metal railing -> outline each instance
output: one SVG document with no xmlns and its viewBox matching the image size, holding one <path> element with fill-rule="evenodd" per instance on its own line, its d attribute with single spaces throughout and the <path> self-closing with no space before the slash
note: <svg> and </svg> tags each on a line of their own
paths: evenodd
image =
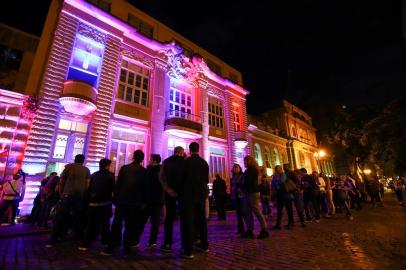
<svg viewBox="0 0 406 270">
<path fill-rule="evenodd" d="M 175 118 L 179 118 L 188 120 L 199 123 L 202 123 L 201 118 L 200 116 L 188 113 L 183 111 L 177 110 L 170 110 L 172 111 L 167 111 L 165 117 L 167 119 Z"/>
</svg>

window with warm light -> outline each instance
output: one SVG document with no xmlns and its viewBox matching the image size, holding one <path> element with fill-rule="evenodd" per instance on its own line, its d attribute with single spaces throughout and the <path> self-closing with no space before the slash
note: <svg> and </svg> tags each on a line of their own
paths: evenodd
<svg viewBox="0 0 406 270">
<path fill-rule="evenodd" d="M 271 155 L 270 150 L 267 145 L 266 147 L 265 145 L 265 164 L 266 168 L 270 168 L 272 167 L 271 164 Z"/>
<path fill-rule="evenodd" d="M 263 165 L 261 149 L 260 145 L 257 143 L 255 143 L 254 148 L 254 157 L 259 166 L 262 166 Z"/>
<path fill-rule="evenodd" d="M 124 60 L 123 59 L 122 63 L 118 88 L 116 99 L 124 101 L 130 103 L 144 106 L 148 106 L 148 102 L 150 79 L 150 70 L 142 67 L 131 62 Z"/>
<path fill-rule="evenodd" d="M 233 105 L 232 108 L 233 119 L 233 123 L 234 131 L 241 131 L 241 123 L 240 110 L 239 106 Z"/>
<path fill-rule="evenodd" d="M 192 113 L 193 110 L 192 97 L 191 93 L 189 93 L 183 90 L 172 88 L 170 89 L 169 104 L 169 115 L 172 116 L 193 120 Z"/>
<path fill-rule="evenodd" d="M 212 97 L 209 97 L 208 108 L 209 125 L 218 128 L 223 129 L 224 125 L 223 120 L 224 115 L 223 112 L 223 105 L 222 101 Z"/>
<path fill-rule="evenodd" d="M 281 165 L 280 163 L 279 152 L 277 148 L 274 148 L 274 159 L 275 165 Z"/>
</svg>

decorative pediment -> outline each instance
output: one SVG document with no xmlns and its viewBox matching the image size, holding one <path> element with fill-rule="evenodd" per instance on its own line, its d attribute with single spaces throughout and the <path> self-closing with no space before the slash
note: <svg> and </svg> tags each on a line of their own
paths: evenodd
<svg viewBox="0 0 406 270">
<path fill-rule="evenodd" d="M 191 83 L 195 81 L 198 78 L 205 78 L 204 73 L 208 68 L 203 58 L 194 56 L 190 59 L 182 54 L 183 50 L 181 47 L 174 42 L 172 42 L 165 45 L 164 49 L 161 50 L 158 55 L 166 64 L 166 69 L 169 76 L 176 79 L 181 79 Z"/>
<path fill-rule="evenodd" d="M 133 50 L 128 48 L 124 48 L 121 52 L 121 55 L 141 63 L 142 64 L 152 69 L 153 69 L 154 65 L 154 62 L 145 57 L 140 55 L 136 52 Z"/>
<path fill-rule="evenodd" d="M 212 87 L 209 87 L 207 91 L 208 95 L 212 96 L 218 99 L 223 100 L 225 99 L 224 94 L 225 93 L 220 90 L 216 88 Z"/>
<path fill-rule="evenodd" d="M 82 22 L 79 22 L 78 27 L 78 33 L 95 41 L 100 43 L 105 44 L 107 36 L 107 34 L 103 33 L 88 25 Z"/>
</svg>

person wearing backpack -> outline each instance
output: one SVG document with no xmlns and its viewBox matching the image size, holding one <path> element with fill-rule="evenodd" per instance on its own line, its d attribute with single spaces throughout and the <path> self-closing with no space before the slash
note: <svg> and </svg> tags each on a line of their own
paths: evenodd
<svg viewBox="0 0 406 270">
<path fill-rule="evenodd" d="M 22 198 L 21 193 L 22 195 L 23 188 L 25 181 L 25 173 L 20 169 L 15 175 L 14 173 L 12 180 L 6 181 L 3 185 L 2 195 L 2 199 L 0 207 L 0 220 L 2 220 L 4 215 L 10 206 L 12 210 L 12 218 L 11 225 L 15 225 L 15 220 L 17 213 L 18 205 Z"/>
</svg>

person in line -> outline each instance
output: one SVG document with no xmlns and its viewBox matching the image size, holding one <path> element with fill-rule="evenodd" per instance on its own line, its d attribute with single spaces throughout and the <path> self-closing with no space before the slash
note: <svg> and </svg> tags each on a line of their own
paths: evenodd
<svg viewBox="0 0 406 270">
<path fill-rule="evenodd" d="M 171 252 L 171 248 L 173 243 L 173 226 L 176 215 L 179 202 L 179 198 L 178 194 L 180 193 L 181 186 L 183 182 L 185 170 L 185 166 L 184 149 L 178 145 L 174 150 L 174 154 L 170 157 L 164 160 L 161 167 L 160 172 L 160 181 L 165 193 L 165 209 L 164 232 L 164 242 L 160 248 L 164 252 Z"/>
<path fill-rule="evenodd" d="M 399 179 L 395 176 L 392 177 L 392 182 L 393 188 L 398 200 L 399 204 L 402 206 L 404 205 L 403 190 L 403 184 L 401 179 Z"/>
<path fill-rule="evenodd" d="M 246 169 L 243 175 L 243 183 L 242 187 L 244 195 L 244 218 L 247 226 L 247 230 L 240 236 L 243 238 L 253 238 L 254 236 L 253 232 L 254 226 L 254 222 L 253 215 L 254 213 L 261 226 L 261 230 L 257 238 L 262 239 L 267 238 L 269 235 L 267 228 L 267 224 L 265 219 L 260 210 L 259 205 L 260 196 L 259 191 L 258 178 L 258 166 L 255 160 L 252 156 L 246 156 L 244 159 Z"/>
<path fill-rule="evenodd" d="M 286 229 L 290 229 L 294 227 L 293 212 L 292 204 L 293 198 L 293 191 L 287 190 L 285 185 L 287 181 L 292 181 L 292 179 L 288 180 L 280 165 L 275 166 L 275 172 L 272 179 L 271 186 L 273 194 L 275 194 L 277 206 L 277 221 L 273 229 L 276 230 L 281 230 L 282 212 L 284 207 L 286 208 L 288 216 L 288 223 L 285 227 Z M 295 187 L 297 185 L 293 182 L 292 182 Z"/>
<path fill-rule="evenodd" d="M 107 245 L 108 243 L 110 228 L 110 219 L 112 215 L 112 198 L 115 182 L 114 174 L 110 170 L 111 160 L 104 158 L 99 161 L 99 170 L 91 175 L 90 183 L 87 195 L 88 206 L 87 211 L 87 225 L 85 231 L 84 239 L 82 245 L 79 246 L 78 250 L 84 251 L 88 249 L 93 241 L 101 234 L 101 240 L 103 245 Z"/>
<path fill-rule="evenodd" d="M 266 177 L 266 173 L 264 172 L 263 171 L 261 178 L 261 184 L 259 185 L 260 195 L 260 199 L 262 207 L 262 211 L 263 215 L 269 218 L 272 217 L 272 209 L 270 205 L 271 201 L 271 193 L 270 184 L 267 179 Z"/>
<path fill-rule="evenodd" d="M 317 181 L 316 183 L 318 187 L 319 193 L 319 197 L 318 202 L 319 200 L 319 206 L 321 213 L 324 217 L 329 217 L 328 211 L 326 203 L 326 180 L 325 182 L 326 177 L 324 173 L 322 171 L 317 177 Z"/>
<path fill-rule="evenodd" d="M 335 215 L 336 210 L 335 207 L 333 197 L 332 181 L 331 178 L 327 177 L 324 178 L 326 185 L 326 203 L 329 217 L 330 216 Z"/>
<path fill-rule="evenodd" d="M 382 207 L 383 207 L 383 203 L 380 196 L 379 191 L 379 181 L 376 177 L 372 176 L 366 176 L 365 178 L 367 179 L 369 194 L 370 192 L 371 201 L 374 207 L 375 207 L 378 205 Z"/>
<path fill-rule="evenodd" d="M 33 205 L 29 219 L 30 223 L 33 225 L 39 221 L 41 210 L 42 203 L 41 200 L 43 193 L 44 186 L 53 178 L 58 175 L 57 174 L 56 172 L 52 172 L 50 175 L 42 180 L 41 181 L 40 187 L 38 192 L 35 198 L 34 197 Z"/>
<path fill-rule="evenodd" d="M 88 168 L 84 166 L 85 156 L 81 154 L 76 155 L 73 163 L 66 165 L 61 175 L 60 189 L 61 199 L 58 211 L 55 216 L 54 224 L 50 240 L 46 245 L 46 247 L 53 247 L 62 235 L 64 231 L 67 219 L 68 221 L 71 214 L 72 217 L 73 227 L 78 239 L 82 239 L 85 223 L 84 224 L 85 196 L 89 186 L 90 176 L 90 172 Z"/>
<path fill-rule="evenodd" d="M 218 215 L 218 220 L 221 221 L 226 220 L 225 204 L 227 197 L 227 192 L 226 190 L 227 188 L 225 180 L 222 179 L 219 174 L 216 174 L 216 178 L 213 182 L 213 195 L 215 202 Z"/>
<path fill-rule="evenodd" d="M 57 189 L 58 184 L 59 186 L 60 180 L 59 176 L 55 175 L 42 187 L 40 202 L 41 204 L 40 211 L 38 219 L 38 226 L 41 227 L 47 228 L 48 226 L 48 222 L 50 215 L 52 207 L 54 207 L 58 201 L 59 199 L 59 193 Z"/>
<path fill-rule="evenodd" d="M 300 171 L 298 170 L 292 171 L 289 164 L 284 164 L 284 171 L 288 180 L 289 178 L 294 183 L 296 184 L 296 188 L 294 192 L 293 191 L 294 200 L 293 200 L 301 226 L 305 228 L 304 210 L 303 191 L 301 187 L 301 178 Z"/>
<path fill-rule="evenodd" d="M 12 180 L 8 180 L 3 184 L 2 193 L 2 200 L 0 206 L 0 220 L 2 220 L 4 215 L 7 211 L 10 206 L 12 211 L 11 216 L 12 220 L 11 221 L 11 225 L 15 225 L 15 220 L 17 215 L 18 205 L 22 198 L 23 186 L 25 182 L 25 178 L 26 174 L 20 168 L 17 173 L 14 174 Z"/>
<path fill-rule="evenodd" d="M 207 195 L 207 187 L 209 180 L 209 166 L 205 160 L 199 156 L 199 144 L 193 141 L 189 146 L 191 156 L 185 160 L 185 172 L 180 195 L 181 233 L 182 245 L 183 249 L 182 256 L 184 258 L 192 259 L 194 256 L 192 252 L 193 246 L 195 222 L 198 222 L 200 242 L 194 249 L 207 253 L 209 250 L 209 245 L 207 235 L 207 221 L 205 215 L 205 202 Z"/>
<path fill-rule="evenodd" d="M 361 195 L 358 189 L 357 189 L 355 180 L 352 177 L 352 175 L 347 175 L 347 178 L 346 183 L 348 187 L 348 192 L 351 200 L 350 209 L 355 209 L 356 206 L 356 210 L 360 210 L 362 209 L 361 202 Z"/>
<path fill-rule="evenodd" d="M 157 246 L 157 238 L 159 231 L 161 211 L 164 203 L 164 192 L 162 186 L 160 182 L 159 177 L 161 166 L 161 159 L 160 155 L 156 154 L 152 154 L 150 158 L 149 165 L 147 166 L 146 177 L 146 188 L 145 192 L 146 196 L 146 207 L 142 222 L 142 229 L 136 237 L 137 244 L 141 235 L 144 229 L 149 218 L 151 223 L 150 235 L 148 245 L 151 249 Z"/>
<path fill-rule="evenodd" d="M 144 158 L 144 153 L 140 150 L 136 150 L 133 155 L 133 162 L 129 164 L 122 166 L 119 172 L 113 194 L 113 202 L 116 206 L 111 230 L 111 235 L 107 247 L 101 251 L 101 255 L 108 256 L 112 255 L 116 246 L 120 243 L 122 232 L 122 221 L 124 221 L 123 254 L 125 257 L 130 254 L 131 248 L 134 244 L 134 240 L 139 231 L 141 226 L 139 221 L 142 216 L 146 206 L 145 201 L 145 186 L 146 170 L 142 165 Z"/>
<path fill-rule="evenodd" d="M 318 223 L 320 222 L 320 206 L 319 208 L 320 203 L 318 202 L 319 190 L 317 184 L 317 179 L 313 176 L 315 175 L 309 175 L 308 176 L 307 171 L 304 167 L 300 169 L 301 175 L 301 179 L 303 191 L 305 214 L 306 212 L 306 221 L 311 222 L 312 218 L 310 214 L 310 202 L 312 206 L 313 206 L 315 214 L 315 222 Z"/>
<path fill-rule="evenodd" d="M 346 213 L 346 215 L 349 220 L 353 220 L 353 217 L 349 208 L 348 201 L 347 203 L 348 195 L 347 190 L 348 188 L 346 184 L 346 177 L 347 176 L 343 175 L 341 176 L 336 178 L 335 183 L 334 181 L 333 189 L 335 189 L 337 198 L 337 202 L 336 204 L 341 210 L 344 209 Z"/>
<path fill-rule="evenodd" d="M 381 198 L 384 198 L 385 189 L 384 186 L 384 180 L 382 180 L 381 182 L 380 180 L 379 189 L 379 190 Z"/>
<path fill-rule="evenodd" d="M 233 206 L 236 211 L 237 221 L 237 234 L 241 235 L 245 231 L 244 227 L 243 212 L 243 195 L 242 191 L 243 177 L 242 169 L 240 165 L 238 164 L 233 164 L 232 176 L 230 180 L 231 188 L 231 198 Z"/>
</svg>

